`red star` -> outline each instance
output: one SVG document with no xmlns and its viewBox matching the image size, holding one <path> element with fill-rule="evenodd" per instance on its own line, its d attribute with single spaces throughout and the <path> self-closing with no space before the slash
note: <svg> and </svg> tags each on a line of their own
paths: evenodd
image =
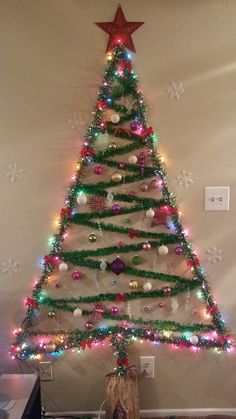
<svg viewBox="0 0 236 419">
<path fill-rule="evenodd" d="M 107 33 L 109 34 L 109 38 L 106 50 L 106 52 L 110 51 L 115 45 L 120 45 L 124 44 L 130 51 L 136 52 L 132 39 L 131 34 L 139 28 L 144 22 L 127 22 L 122 9 L 120 5 L 119 5 L 113 22 L 95 22 L 96 26 L 97 25 Z"/>
</svg>

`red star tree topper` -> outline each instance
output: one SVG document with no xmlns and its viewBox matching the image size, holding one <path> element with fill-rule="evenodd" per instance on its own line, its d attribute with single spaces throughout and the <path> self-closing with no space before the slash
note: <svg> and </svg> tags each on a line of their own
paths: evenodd
<svg viewBox="0 0 236 419">
<path fill-rule="evenodd" d="M 106 52 L 110 51 L 116 45 L 124 45 L 131 51 L 136 52 L 131 35 L 134 32 L 145 22 L 132 22 L 126 21 L 123 10 L 119 4 L 117 9 L 115 17 L 113 22 L 95 22 L 96 26 L 97 25 L 107 33 L 109 34 L 109 38 L 106 50 Z"/>
</svg>

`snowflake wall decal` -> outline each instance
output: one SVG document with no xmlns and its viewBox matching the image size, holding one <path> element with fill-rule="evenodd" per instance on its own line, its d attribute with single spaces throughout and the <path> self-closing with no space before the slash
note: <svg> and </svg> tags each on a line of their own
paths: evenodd
<svg viewBox="0 0 236 419">
<path fill-rule="evenodd" d="M 176 176 L 177 182 L 180 185 L 185 187 L 186 188 L 190 185 L 188 184 L 192 184 L 195 182 L 192 179 L 192 173 L 190 172 L 188 172 L 184 169 L 183 169 L 180 174 L 181 175 Z"/>
<path fill-rule="evenodd" d="M 82 119 L 78 114 L 79 113 L 74 112 L 71 118 L 66 121 L 66 126 L 70 129 L 74 131 L 79 132 L 84 128 L 85 124 Z"/>
<path fill-rule="evenodd" d="M 1 271 L 6 274 L 10 277 L 14 276 L 12 275 L 18 274 L 18 270 L 19 264 L 12 259 L 7 260 L 9 261 L 4 262 L 1 264 L 2 268 Z"/>
<path fill-rule="evenodd" d="M 8 170 L 6 174 L 6 176 L 11 182 L 12 183 L 16 182 L 17 180 L 21 179 L 22 175 L 24 172 L 23 168 L 22 170 L 16 163 L 12 165 L 8 165 Z"/>
<path fill-rule="evenodd" d="M 212 264 L 215 264 L 217 262 L 221 262 L 222 260 L 222 250 L 215 247 L 215 245 L 214 245 L 205 252 L 208 254 L 207 261 Z"/>
<path fill-rule="evenodd" d="M 182 82 L 177 82 L 171 81 L 168 88 L 166 90 L 170 99 L 172 99 L 179 100 L 184 91 L 183 84 Z"/>
</svg>

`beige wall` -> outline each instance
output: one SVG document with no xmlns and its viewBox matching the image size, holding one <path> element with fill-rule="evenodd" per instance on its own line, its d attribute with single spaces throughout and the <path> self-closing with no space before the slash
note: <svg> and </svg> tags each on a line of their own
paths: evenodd
<svg viewBox="0 0 236 419">
<path fill-rule="evenodd" d="M 62 206 L 66 187 L 74 170 L 79 148 L 79 137 L 64 124 L 76 111 L 87 125 L 91 115 L 91 110 L 103 65 L 106 35 L 92 23 L 97 20 L 106 21 L 112 20 L 118 2 L 111 0 L 0 0 L 0 139 L 1 143 L 0 164 L 0 185 L 2 198 L 0 202 L 1 243 L 0 264 L 11 258 L 19 263 L 19 273 L 10 277 L 1 272 L 0 339 L 1 372 L 16 371 L 15 363 L 8 358 L 9 333 L 24 315 L 22 300 L 30 292 L 33 275 L 40 272 L 36 260 L 47 252 L 47 239 L 54 232 L 53 217 Z M 201 260 L 207 269 L 210 284 L 231 329 L 235 328 L 235 216 L 236 194 L 235 167 L 236 49 L 236 0 L 128 0 L 121 2 L 128 19 L 147 22 L 133 35 L 136 48 L 135 64 L 149 108 L 149 120 L 161 136 L 161 149 L 167 157 L 170 181 L 177 194 L 185 219 L 185 225 L 189 226 L 193 242 L 200 251 Z M 200 407 L 236 407 L 235 396 L 236 381 L 235 370 L 235 354 L 231 352 L 223 355 L 202 351 L 196 356 L 189 351 L 174 352 L 163 346 L 154 351 L 144 344 L 132 348 L 132 361 L 138 364 L 139 354 L 156 355 L 156 380 L 140 381 L 140 396 L 142 409 Z M 55 362 L 55 381 L 43 384 L 43 397 L 48 410 L 76 410 L 97 409 L 104 398 L 103 386 L 104 375 L 113 368 L 113 356 L 106 350 L 85 351 L 77 359 L 66 356 Z M 231 185 L 231 212 L 207 213 L 203 211 L 203 189 L 205 185 Z M 183 83 L 184 92 L 179 101 L 169 100 L 166 89 L 171 80 Z M 186 190 L 176 184 L 175 177 L 183 168 L 191 172 L 195 183 Z M 222 263 L 206 264 L 206 250 L 213 244 L 224 251 Z M 12 184 L 5 175 L 8 165 L 15 163 L 25 170 L 21 180 Z"/>
</svg>

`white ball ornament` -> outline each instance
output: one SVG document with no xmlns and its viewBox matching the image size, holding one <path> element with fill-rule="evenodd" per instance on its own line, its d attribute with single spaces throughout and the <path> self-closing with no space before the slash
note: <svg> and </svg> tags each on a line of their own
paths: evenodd
<svg viewBox="0 0 236 419">
<path fill-rule="evenodd" d="M 119 114 L 115 113 L 111 115 L 110 119 L 112 123 L 116 124 L 120 121 L 120 117 Z"/>
<path fill-rule="evenodd" d="M 149 218 L 153 218 L 155 214 L 155 213 L 152 208 L 151 208 L 147 210 L 146 213 L 146 217 Z"/>
<path fill-rule="evenodd" d="M 136 164 L 138 160 L 137 156 L 135 155 L 131 155 L 130 157 L 129 155 L 128 162 L 131 164 Z"/>
<path fill-rule="evenodd" d="M 100 265 L 100 269 L 103 271 L 105 271 L 107 267 L 107 263 L 105 261 L 101 261 Z"/>
<path fill-rule="evenodd" d="M 190 338 L 190 342 L 194 345 L 196 345 L 198 343 L 199 339 L 196 335 L 192 335 Z"/>
<path fill-rule="evenodd" d="M 143 285 L 143 290 L 146 292 L 148 292 L 152 290 L 152 284 L 149 282 L 145 282 Z"/>
<path fill-rule="evenodd" d="M 82 194 L 81 196 L 80 194 L 77 198 L 77 203 L 81 205 L 81 204 L 85 204 L 87 203 L 87 199 L 86 195 Z"/>
<path fill-rule="evenodd" d="M 80 308 L 76 308 L 73 313 L 74 317 L 81 317 L 82 315 L 82 310 Z"/>
<path fill-rule="evenodd" d="M 168 254 L 169 250 L 167 246 L 163 245 L 162 244 L 159 248 L 158 246 L 158 253 L 163 256 Z"/>
<path fill-rule="evenodd" d="M 113 194 L 110 192 L 108 192 L 107 197 L 106 197 L 109 202 L 112 202 L 114 198 Z"/>
<path fill-rule="evenodd" d="M 60 272 L 64 272 L 68 270 L 68 265 L 64 262 L 63 262 L 59 264 L 59 268 Z"/>
</svg>

